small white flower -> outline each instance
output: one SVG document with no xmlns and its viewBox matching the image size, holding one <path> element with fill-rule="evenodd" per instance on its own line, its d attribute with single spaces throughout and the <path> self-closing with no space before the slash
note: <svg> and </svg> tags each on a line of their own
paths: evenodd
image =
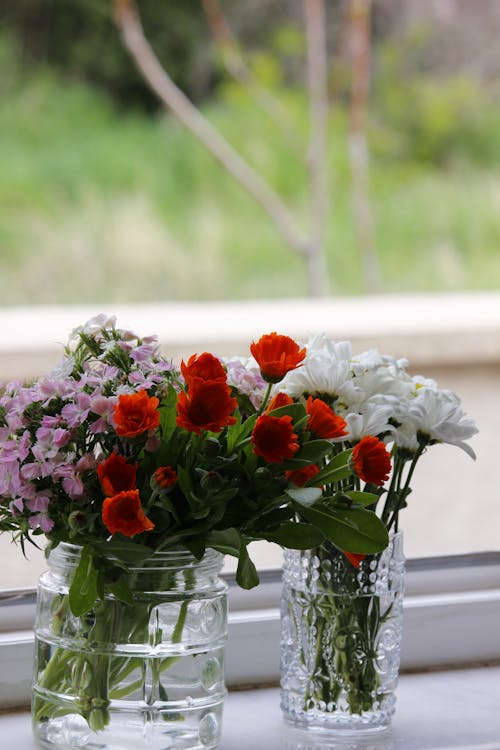
<svg viewBox="0 0 500 750">
<path fill-rule="evenodd" d="M 418 442 L 418 434 L 426 437 L 430 442 L 445 443 L 462 448 L 470 457 L 475 458 L 475 454 L 473 450 L 465 441 L 478 432 L 474 421 L 465 417 L 460 400 L 457 395 L 448 390 L 442 390 L 426 387 L 418 389 L 415 397 L 408 401 L 408 410 L 406 415 L 402 408 L 398 419 L 401 423 L 395 434 L 395 440 L 400 446 L 399 437 L 405 437 L 413 443 Z M 411 438 L 414 431 L 415 439 Z"/>
<path fill-rule="evenodd" d="M 420 388 L 429 388 L 434 390 L 438 390 L 438 385 L 436 381 L 432 379 L 426 377 L 422 375 L 416 375 L 411 378 L 414 394 L 415 396 Z"/>
<path fill-rule="evenodd" d="M 114 329 L 116 326 L 116 316 L 109 316 L 103 313 L 101 313 L 91 318 L 84 324 L 73 329 L 70 336 L 70 340 L 77 339 L 80 333 L 91 335 L 98 333 L 101 329 L 110 330 Z"/>
<path fill-rule="evenodd" d="M 349 364 L 346 360 L 338 361 L 319 354 L 306 358 L 302 367 L 288 373 L 285 378 L 280 384 L 279 390 L 283 391 L 292 397 L 299 398 L 306 394 L 320 396 L 328 395 L 336 400 L 335 408 L 347 409 L 348 405 L 362 399 L 362 394 L 357 394 Z"/>
<path fill-rule="evenodd" d="M 348 341 L 336 342 L 328 338 L 324 332 L 309 339 L 306 345 L 307 354 L 306 361 L 308 357 L 322 356 L 329 360 L 337 362 L 348 361 L 352 360 L 352 344 Z"/>
<path fill-rule="evenodd" d="M 367 435 L 380 436 L 388 432 L 392 432 L 393 429 L 389 421 L 393 413 L 393 408 L 391 405 L 369 401 L 364 406 L 363 413 L 348 413 L 344 417 L 348 425 L 349 440 L 353 442 L 357 442 Z"/>
</svg>

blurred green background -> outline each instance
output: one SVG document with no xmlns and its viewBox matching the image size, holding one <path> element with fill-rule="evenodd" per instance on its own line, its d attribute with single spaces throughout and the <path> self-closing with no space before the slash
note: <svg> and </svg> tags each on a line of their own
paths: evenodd
<svg viewBox="0 0 500 750">
<path fill-rule="evenodd" d="M 107 0 L 17 0 L 0 8 L 0 304 L 196 300 L 305 296 L 307 292 L 303 264 L 279 237 L 265 214 L 175 119 L 160 109 L 122 46 Z M 368 128 L 375 235 L 384 292 L 483 289 L 498 289 L 500 282 L 500 82 L 500 7 L 495 1 L 441 0 L 375 0 L 373 18 L 373 65 Z M 259 109 L 248 93 L 224 73 L 199 0 L 138 0 L 147 35 L 168 71 L 215 125 L 287 201 L 301 226 L 308 227 L 307 174 L 303 164 L 308 141 L 308 114 L 304 78 L 305 45 L 299 0 L 233 0 L 222 5 L 243 46 L 247 61 L 258 80 L 282 103 L 297 134 L 299 149 L 290 146 L 276 122 Z M 346 2 L 328 2 L 330 133 L 329 162 L 331 194 L 328 252 L 331 287 L 334 294 L 364 293 L 352 214 L 347 141 L 348 68 L 343 41 Z"/>
</svg>

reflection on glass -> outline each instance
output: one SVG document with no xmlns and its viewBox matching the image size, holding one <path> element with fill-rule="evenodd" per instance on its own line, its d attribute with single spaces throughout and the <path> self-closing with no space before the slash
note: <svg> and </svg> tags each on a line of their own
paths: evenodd
<svg viewBox="0 0 500 750">
<path fill-rule="evenodd" d="M 374 737 L 358 737 L 351 735 L 345 737 L 314 734 L 305 730 L 288 727 L 284 731 L 280 750 L 394 750 L 394 743 L 391 730 L 390 729 Z"/>
</svg>

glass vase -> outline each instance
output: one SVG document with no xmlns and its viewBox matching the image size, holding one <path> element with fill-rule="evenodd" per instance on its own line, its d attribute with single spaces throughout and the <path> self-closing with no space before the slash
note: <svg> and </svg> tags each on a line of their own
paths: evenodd
<svg viewBox="0 0 500 750">
<path fill-rule="evenodd" d="M 352 733 L 357 736 L 383 731 L 388 727 L 395 709 L 395 693 L 399 672 L 404 584 L 404 561 L 402 531 L 391 535 L 388 547 L 381 554 L 365 556 L 357 569 L 344 555 L 329 544 L 307 551 L 286 550 L 284 558 L 282 601 L 281 676 L 281 704 L 286 722 L 298 726 L 345 736 Z"/>
<path fill-rule="evenodd" d="M 68 607 L 68 589 L 80 557 L 80 547 L 61 543 L 50 554 L 48 561 L 49 570 L 40 577 L 37 602 L 32 710 L 34 733 L 40 747 L 55 749 L 84 748 L 106 750 L 146 749 L 151 750 L 205 750 L 217 747 L 220 737 L 225 688 L 223 659 L 227 632 L 226 585 L 219 577 L 224 556 L 209 549 L 201 561 L 184 551 L 157 552 L 148 560 L 129 571 L 128 582 L 135 603 L 128 605 L 110 595 L 96 602 L 94 608 L 81 618 L 73 616 Z"/>
</svg>

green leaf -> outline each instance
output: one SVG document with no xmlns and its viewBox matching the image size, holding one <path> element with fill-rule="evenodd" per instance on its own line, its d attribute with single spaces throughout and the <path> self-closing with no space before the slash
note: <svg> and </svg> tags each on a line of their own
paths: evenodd
<svg viewBox="0 0 500 750">
<path fill-rule="evenodd" d="M 249 416 L 241 425 L 237 424 L 228 428 L 227 448 L 228 456 L 232 453 L 238 443 L 248 437 L 251 433 L 255 425 L 257 414 Z"/>
<path fill-rule="evenodd" d="M 298 454 L 296 454 L 296 458 L 305 460 L 309 463 L 317 463 L 326 455 L 332 451 L 332 445 L 329 441 L 321 439 L 308 441 L 304 444 Z"/>
<path fill-rule="evenodd" d="M 257 529 L 255 532 L 255 538 L 261 538 L 259 535 L 264 527 L 270 528 L 272 529 L 290 519 L 294 514 L 294 510 L 289 506 L 285 507 L 272 507 L 268 510 L 266 510 L 260 515 L 256 521 Z"/>
<path fill-rule="evenodd" d="M 342 493 L 343 496 L 347 496 L 351 500 L 360 505 L 368 506 L 377 503 L 379 499 L 379 495 L 373 493 L 357 491 L 347 491 Z"/>
<path fill-rule="evenodd" d="M 321 472 L 313 477 L 308 484 L 312 483 L 317 484 L 324 484 L 339 481 L 352 475 L 352 471 L 349 462 L 352 452 L 351 448 L 334 457 Z"/>
<path fill-rule="evenodd" d="M 328 468 L 337 468 L 345 465 L 349 463 L 352 453 L 352 449 L 346 449 L 332 458 L 328 464 Z"/>
<path fill-rule="evenodd" d="M 69 606 L 73 615 L 77 617 L 81 616 L 90 610 L 95 603 L 97 596 L 97 571 L 94 566 L 92 551 L 87 545 L 82 548 L 80 560 L 75 572 L 74 577 L 69 590 Z"/>
<path fill-rule="evenodd" d="M 288 548 L 303 550 L 312 548 L 320 545 L 325 541 L 325 536 L 321 530 L 311 524 L 301 523 L 289 521 L 281 524 L 280 528 L 273 532 L 267 532 L 259 537 Z"/>
<path fill-rule="evenodd" d="M 236 582 L 244 589 L 250 589 L 258 585 L 259 581 L 259 577 L 256 569 L 248 554 L 248 551 L 245 543 L 243 539 L 241 540 L 238 565 L 236 575 Z"/>
<path fill-rule="evenodd" d="M 236 417 L 237 421 L 234 425 L 230 425 L 227 430 L 227 452 L 229 456 L 233 452 L 236 445 L 240 438 L 239 438 L 241 430 L 241 414 L 238 408 L 234 413 L 235 418 Z"/>
<path fill-rule="evenodd" d="M 193 493 L 193 486 L 191 478 L 188 473 L 182 465 L 178 465 L 176 470 L 177 472 L 178 484 L 183 494 L 188 502 L 191 494 Z"/>
<path fill-rule="evenodd" d="M 121 575 L 118 580 L 112 583 L 108 583 L 107 586 L 111 593 L 119 600 L 125 603 L 130 605 L 134 604 L 134 601 L 132 593 L 129 587 L 124 578 Z"/>
<path fill-rule="evenodd" d="M 176 410 L 178 395 L 172 384 L 169 384 L 166 396 L 162 399 L 159 407 L 160 417 L 161 436 L 163 441 L 168 441 L 176 431 L 176 419 L 177 415 Z"/>
<path fill-rule="evenodd" d="M 287 470 L 302 469 L 307 467 L 311 465 L 311 460 L 293 458 L 285 461 L 280 464 L 280 468 L 283 470 Z"/>
<path fill-rule="evenodd" d="M 241 543 L 241 537 L 237 530 L 233 528 L 229 528 L 224 530 L 214 530 L 210 531 L 206 538 L 208 546 L 224 554 L 228 554 L 239 558 Z"/>
<path fill-rule="evenodd" d="M 327 510 L 323 508 L 304 507 L 297 504 L 297 512 L 324 533 L 325 537 L 341 550 L 355 553 L 366 554 L 375 553 L 384 550 L 388 543 L 388 534 L 386 526 L 373 512 L 363 509 Z"/>
<path fill-rule="evenodd" d="M 294 423 L 299 421 L 305 417 L 307 413 L 305 407 L 301 404 L 297 403 L 293 403 L 285 406 L 280 407 L 269 412 L 268 414 L 274 417 L 291 416 Z"/>
<path fill-rule="evenodd" d="M 284 491 L 290 498 L 301 505 L 308 507 L 317 502 L 322 495 L 322 489 L 318 487 L 304 487 L 300 488 L 288 488 Z"/>
<path fill-rule="evenodd" d="M 220 490 L 208 496 L 211 504 L 225 503 L 227 504 L 230 500 L 234 498 L 238 495 L 239 491 L 237 487 Z"/>
<path fill-rule="evenodd" d="M 195 539 L 184 541 L 184 545 L 193 555 L 197 560 L 201 560 L 205 554 L 206 544 L 200 540 Z"/>
<path fill-rule="evenodd" d="M 109 541 L 96 541 L 92 542 L 92 547 L 96 549 L 108 558 L 115 558 L 125 563 L 131 564 L 136 563 L 140 563 L 152 556 L 154 550 L 141 544 L 128 541 L 123 541 L 114 538 Z"/>
</svg>

